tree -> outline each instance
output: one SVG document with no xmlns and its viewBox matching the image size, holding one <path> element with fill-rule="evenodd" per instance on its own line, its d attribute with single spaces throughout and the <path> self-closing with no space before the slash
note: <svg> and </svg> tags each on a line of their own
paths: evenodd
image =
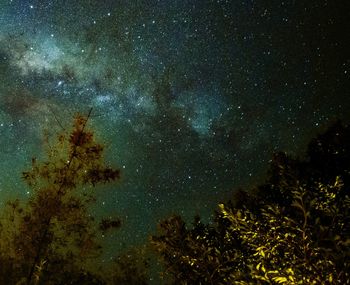
<svg viewBox="0 0 350 285">
<path fill-rule="evenodd" d="M 147 285 L 149 278 L 149 260 L 146 256 L 146 248 L 133 248 L 117 256 L 111 269 L 110 278 L 109 283 L 117 285 Z"/>
<path fill-rule="evenodd" d="M 348 196 L 344 199 L 338 199 L 345 188 L 338 176 L 333 185 L 324 185 L 320 183 L 317 186 L 318 192 L 308 191 L 301 186 L 292 191 L 293 201 L 290 205 L 281 207 L 277 204 L 265 205 L 259 209 L 259 214 L 253 214 L 249 209 L 239 209 L 234 210 L 226 208 L 224 204 L 220 204 L 220 214 L 229 221 L 228 236 L 235 236 L 240 242 L 242 246 L 241 251 L 246 253 L 242 257 L 243 265 L 239 270 L 245 274 L 232 274 L 230 277 L 232 284 L 347 284 L 350 280 L 348 260 L 350 256 L 349 246 L 350 242 L 350 234 L 345 225 L 348 223 L 350 200 Z"/>
<path fill-rule="evenodd" d="M 350 246 L 350 204 L 348 180 L 350 166 L 348 161 L 350 131 L 349 127 L 343 127 L 337 123 L 310 143 L 306 160 L 294 159 L 283 153 L 276 154 L 273 158 L 269 175 L 265 183 L 247 192 L 242 191 L 237 192 L 234 201 L 220 204 L 213 225 L 203 225 L 197 217 L 192 227 L 187 227 L 181 217 L 173 216 L 160 223 L 158 233 L 151 237 L 151 242 L 164 266 L 164 273 L 175 284 L 350 284 Z M 332 176 L 336 172 L 339 176 Z"/>
<path fill-rule="evenodd" d="M 158 227 L 158 234 L 151 237 L 151 244 L 154 250 L 158 255 L 164 267 L 161 277 L 172 284 L 227 284 L 227 276 L 234 270 L 237 265 L 237 246 L 234 239 L 229 242 L 224 240 L 226 227 L 222 222 L 226 222 L 222 219 L 217 221 L 215 227 L 203 224 L 197 217 L 191 227 L 188 227 L 180 216 L 175 215 L 161 222 Z"/>
<path fill-rule="evenodd" d="M 46 157 L 41 161 L 33 157 L 31 170 L 23 172 L 23 178 L 31 189 L 32 194 L 28 202 L 22 206 L 18 201 L 8 203 L 7 217 L 4 221 L 12 221 L 13 226 L 2 237 L 2 241 L 7 237 L 8 254 L 4 254 L 3 248 L 1 248 L 2 255 L 9 269 L 3 273 L 18 272 L 12 281 L 5 284 L 14 284 L 19 281 L 28 284 L 68 284 L 63 280 L 70 280 L 70 284 L 85 284 L 94 284 L 92 280 L 96 279 L 97 284 L 102 283 L 96 278 L 86 278 L 90 273 L 86 260 L 98 256 L 100 248 L 96 240 L 96 234 L 93 224 L 94 220 L 88 210 L 88 205 L 95 200 L 92 190 L 97 184 L 106 183 L 118 180 L 121 172 L 108 166 L 103 161 L 103 145 L 97 142 L 93 132 L 86 127 L 91 113 L 91 109 L 88 116 L 76 115 L 72 129 L 67 133 L 60 134 L 55 144 L 51 146 L 51 141 L 47 140 Z M 3 232 L 10 227 L 3 222 L 1 228 Z M 114 223 L 110 221 L 108 227 L 120 226 L 118 222 Z"/>
</svg>

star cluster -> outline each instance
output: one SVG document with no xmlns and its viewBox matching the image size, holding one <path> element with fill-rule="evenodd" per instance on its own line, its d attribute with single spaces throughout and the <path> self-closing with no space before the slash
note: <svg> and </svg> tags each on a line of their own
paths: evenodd
<svg viewBox="0 0 350 285">
<path fill-rule="evenodd" d="M 273 151 L 283 150 L 296 155 L 301 154 L 310 138 L 338 118 L 348 121 L 350 102 L 345 86 L 349 78 L 349 61 L 345 27 L 346 19 L 345 6 L 327 1 L 240 1 L 226 0 L 183 1 L 153 0 L 149 1 L 75 0 L 3 0 L 0 4 L 0 170 L 0 196 L 2 204 L 10 197 L 29 194 L 20 179 L 20 173 L 28 165 L 30 157 L 41 152 L 43 131 L 53 135 L 66 126 L 75 112 L 85 112 L 93 106 L 92 125 L 107 145 L 107 160 L 122 169 L 123 178 L 119 185 L 98 192 L 98 203 L 94 209 L 97 215 L 119 215 L 123 221 L 123 228 L 108 241 L 111 248 L 142 242 L 155 227 L 158 220 L 174 211 L 189 218 L 198 213 L 207 219 L 218 201 L 229 198 L 235 188 L 252 184 L 263 176 Z"/>
</svg>

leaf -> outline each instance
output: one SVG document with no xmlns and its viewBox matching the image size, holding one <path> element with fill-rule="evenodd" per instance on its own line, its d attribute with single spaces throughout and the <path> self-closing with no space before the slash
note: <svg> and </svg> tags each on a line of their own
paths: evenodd
<svg viewBox="0 0 350 285">
<path fill-rule="evenodd" d="M 257 264 L 256 269 L 259 270 L 260 270 L 261 264 L 261 262 Z"/>
<path fill-rule="evenodd" d="M 302 205 L 296 200 L 294 200 L 291 205 L 291 206 L 301 209 L 303 212 L 304 209 Z"/>
<path fill-rule="evenodd" d="M 282 284 L 288 282 L 288 279 L 285 277 L 273 277 L 272 280 L 280 284 Z"/>
<path fill-rule="evenodd" d="M 329 282 L 332 283 L 333 279 L 333 277 L 331 273 L 328 277 Z"/>
</svg>

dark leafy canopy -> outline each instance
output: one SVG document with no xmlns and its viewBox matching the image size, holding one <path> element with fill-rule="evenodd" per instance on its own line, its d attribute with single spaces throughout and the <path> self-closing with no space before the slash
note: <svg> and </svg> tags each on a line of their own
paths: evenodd
<svg viewBox="0 0 350 285">
<path fill-rule="evenodd" d="M 146 256 L 147 249 L 144 247 L 139 248 L 134 248 L 120 255 L 116 258 L 112 268 L 111 279 L 111 284 L 122 285 L 147 285 L 149 278 L 148 274 L 149 264 L 149 260 Z"/>
<path fill-rule="evenodd" d="M 309 146 L 306 160 L 292 159 L 283 153 L 275 154 L 266 183 L 248 192 L 239 191 L 232 202 L 220 204 L 214 225 L 204 225 L 197 217 L 192 227 L 187 227 L 181 217 L 173 216 L 160 223 L 158 234 L 151 237 L 151 243 L 162 261 L 165 268 L 163 274 L 174 284 L 350 284 L 350 204 L 349 191 L 350 157 L 350 127 L 335 123 L 329 130 L 312 141 Z"/>
<path fill-rule="evenodd" d="M 31 284 L 102 284 L 98 277 L 89 272 L 88 260 L 95 258 L 100 254 L 100 247 L 96 239 L 96 233 L 92 217 L 88 211 L 88 205 L 95 200 L 92 189 L 96 184 L 112 182 L 119 179 L 120 174 L 119 170 L 106 166 L 103 160 L 103 146 L 95 141 L 94 133 L 87 128 L 88 117 L 77 115 L 72 130 L 67 134 L 59 134 L 57 143 L 51 145 L 48 141 L 47 146 L 46 160 L 38 161 L 33 157 L 31 170 L 23 172 L 23 177 L 33 192 L 28 203 L 22 206 L 18 201 L 10 202 L 7 208 L 7 217 L 5 214 L 1 227 L 1 284 L 15 284 L 19 282 Z M 120 226 L 120 222 L 105 220 L 104 225 L 104 230 Z"/>
</svg>

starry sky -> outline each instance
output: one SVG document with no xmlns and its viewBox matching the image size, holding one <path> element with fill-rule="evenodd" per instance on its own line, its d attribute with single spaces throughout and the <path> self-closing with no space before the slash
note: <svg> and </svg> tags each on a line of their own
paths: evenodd
<svg viewBox="0 0 350 285">
<path fill-rule="evenodd" d="M 117 185 L 101 187 L 97 191 L 97 203 L 92 210 L 97 216 L 116 215 L 122 219 L 123 227 L 105 240 L 112 256 L 114 250 L 145 242 L 159 220 L 173 213 L 178 213 L 189 219 L 198 213 L 207 220 L 218 202 L 230 198 L 235 188 L 252 185 L 263 178 L 273 152 L 283 150 L 293 155 L 302 155 L 309 140 L 338 118 L 350 122 L 349 75 L 349 38 L 347 1 L 204 0 L 0 0 L 0 204 L 13 197 L 28 197 L 30 193 L 20 178 L 33 156 L 41 156 L 43 131 L 52 136 L 70 124 L 74 112 L 87 113 L 91 106 L 94 112 L 89 123 L 107 147 L 106 156 L 107 162 L 122 169 L 122 179 Z"/>
</svg>

